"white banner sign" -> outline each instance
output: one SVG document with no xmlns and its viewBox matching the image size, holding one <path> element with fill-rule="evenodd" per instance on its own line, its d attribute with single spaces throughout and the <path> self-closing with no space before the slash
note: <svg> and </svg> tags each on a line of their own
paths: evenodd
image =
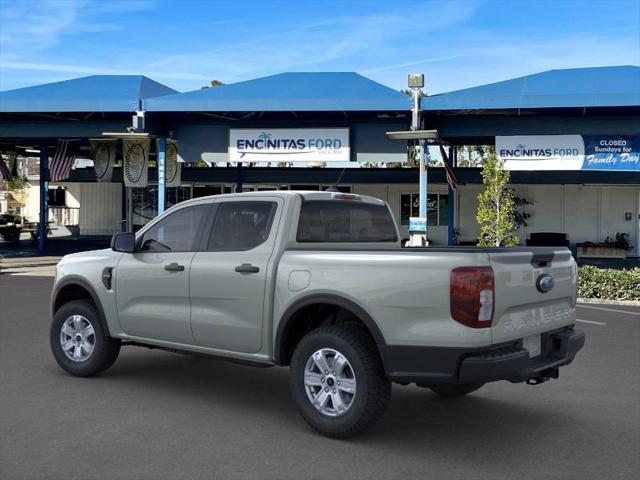
<svg viewBox="0 0 640 480">
<path fill-rule="evenodd" d="M 323 128 L 321 129 L 230 129 L 229 156 L 229 162 L 345 162 L 350 160 L 349 128 Z"/>
<path fill-rule="evenodd" d="M 98 182 L 111 182 L 116 153 L 117 140 L 113 139 L 90 139 L 90 143 L 93 153 L 95 175 Z"/>
<path fill-rule="evenodd" d="M 503 161 L 505 170 L 580 170 L 583 164 L 585 149 L 582 135 L 534 135 L 532 136 L 496 136 L 496 154 Z"/>
<path fill-rule="evenodd" d="M 123 139 L 124 178 L 126 187 L 145 187 L 148 183 L 148 163 L 150 140 L 148 139 Z"/>
</svg>

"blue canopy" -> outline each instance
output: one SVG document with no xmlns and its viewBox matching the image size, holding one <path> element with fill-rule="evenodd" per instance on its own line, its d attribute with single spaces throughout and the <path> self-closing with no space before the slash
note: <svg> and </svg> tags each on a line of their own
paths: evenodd
<svg viewBox="0 0 640 480">
<path fill-rule="evenodd" d="M 354 72 L 306 72 L 302 73 L 284 73 L 222 86 L 154 98 L 144 102 L 145 110 L 166 112 L 187 111 L 192 112 L 275 111 L 406 111 L 411 109 L 411 98 L 398 91 L 373 81 Z"/>
<path fill-rule="evenodd" d="M 600 67 L 553 70 L 513 79 L 466 89 L 426 97 L 422 98 L 422 108 L 427 111 L 450 110 L 525 109 L 639 106 L 640 102 L 640 66 L 613 66 L 611 67 Z"/>
<path fill-rule="evenodd" d="M 141 75 L 94 75 L 69 80 L 4 91 L 0 92 L 0 112 L 131 112 L 139 109 L 140 100 L 157 96 L 178 93 L 173 89 Z"/>
</svg>

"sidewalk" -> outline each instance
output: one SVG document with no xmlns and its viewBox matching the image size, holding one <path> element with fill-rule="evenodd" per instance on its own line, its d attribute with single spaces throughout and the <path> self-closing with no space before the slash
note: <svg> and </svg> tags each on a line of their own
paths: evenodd
<svg viewBox="0 0 640 480">
<path fill-rule="evenodd" d="M 5 274 L 33 275 L 42 276 L 55 276 L 55 267 L 60 260 L 62 256 L 43 256 L 41 257 L 26 257 L 4 258 L 0 258 L 0 275 Z"/>
</svg>

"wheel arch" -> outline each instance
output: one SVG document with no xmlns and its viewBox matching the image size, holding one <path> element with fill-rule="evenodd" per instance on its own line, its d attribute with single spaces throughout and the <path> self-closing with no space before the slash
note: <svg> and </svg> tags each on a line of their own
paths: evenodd
<svg viewBox="0 0 640 480">
<path fill-rule="evenodd" d="M 88 280 L 80 276 L 74 275 L 67 276 L 56 285 L 52 293 L 51 308 L 51 314 L 52 318 L 60 307 L 71 301 L 85 299 L 90 299 L 96 308 L 103 326 L 110 336 L 109 328 L 101 302 L 94 288 Z"/>
<path fill-rule="evenodd" d="M 311 294 L 297 300 L 289 306 L 281 317 L 277 329 L 274 344 L 274 363 L 278 365 L 288 365 L 290 359 L 291 335 L 294 329 L 295 325 L 299 323 L 299 316 L 304 310 L 314 306 L 329 306 L 344 310 L 360 321 L 378 346 L 386 344 L 384 337 L 378 326 L 370 314 L 361 306 L 352 300 L 336 294 L 323 293 L 321 294 Z"/>
</svg>

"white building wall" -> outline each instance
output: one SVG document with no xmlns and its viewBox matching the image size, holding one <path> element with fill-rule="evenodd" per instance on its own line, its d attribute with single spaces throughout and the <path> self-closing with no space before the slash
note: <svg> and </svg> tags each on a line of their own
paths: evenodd
<svg viewBox="0 0 640 480">
<path fill-rule="evenodd" d="M 640 253 L 638 246 L 640 233 L 638 230 L 638 207 L 638 196 L 640 191 L 640 187 L 600 187 L 600 240 L 603 241 L 606 236 L 615 238 L 616 233 L 621 232 L 629 234 L 632 241 L 636 247 L 636 252 Z M 630 213 L 631 220 L 626 220 L 626 213 Z"/>
<path fill-rule="evenodd" d="M 121 183 L 77 183 L 80 187 L 79 203 L 80 207 L 79 222 L 80 235 L 111 235 L 121 231 L 122 210 Z"/>
<path fill-rule="evenodd" d="M 563 232 L 563 187 L 559 185 L 530 185 L 525 187 L 523 192 L 527 200 L 534 204 L 528 205 L 525 210 L 531 215 L 527 220 L 527 227 L 525 227 L 525 233 L 527 237 L 532 232 Z"/>
<path fill-rule="evenodd" d="M 600 191 L 598 187 L 590 186 L 566 185 L 564 188 L 564 200 L 563 209 L 564 229 L 569 235 L 569 239 L 571 243 L 580 243 L 600 239 L 600 232 L 599 223 L 600 213 L 598 208 Z"/>
</svg>

